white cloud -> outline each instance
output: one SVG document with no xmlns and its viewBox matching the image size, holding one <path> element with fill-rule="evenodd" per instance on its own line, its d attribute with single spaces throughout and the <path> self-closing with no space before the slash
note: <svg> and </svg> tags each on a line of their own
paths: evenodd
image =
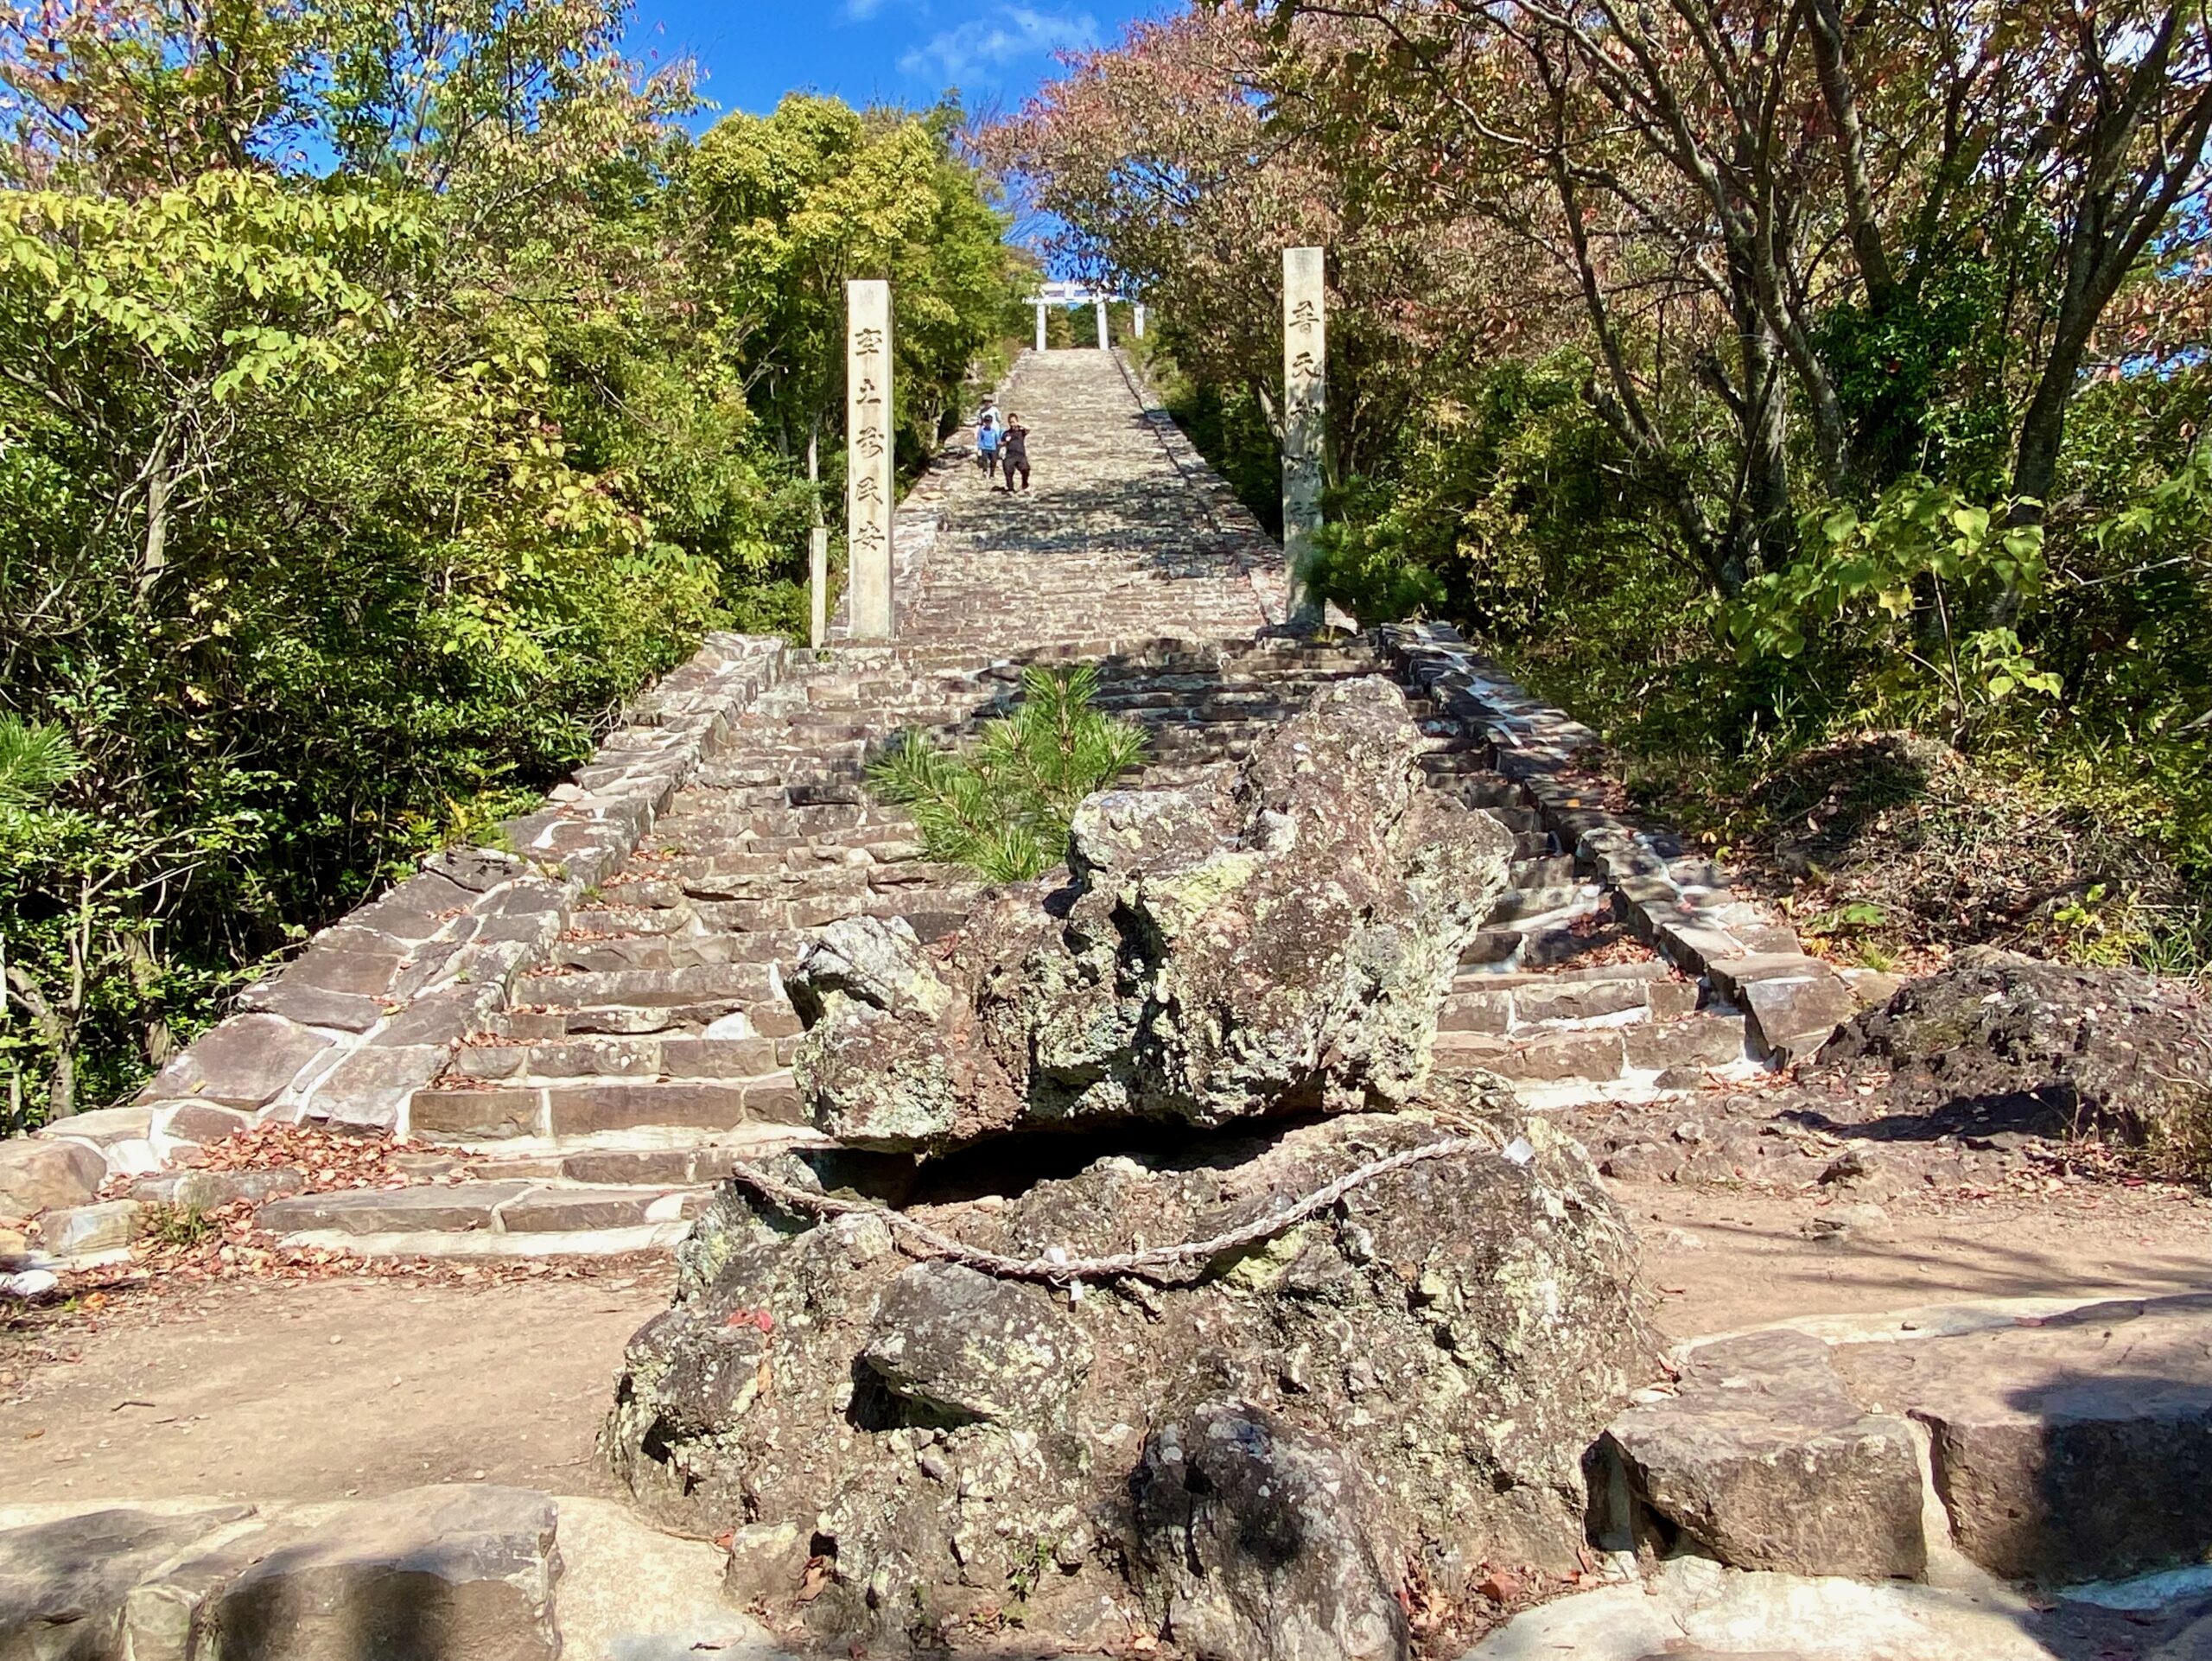
<svg viewBox="0 0 2212 1661">
<path fill-rule="evenodd" d="M 840 11 L 845 20 L 855 22 L 866 21 L 874 16 L 881 9 L 885 0 L 844 0 Z"/>
<path fill-rule="evenodd" d="M 908 76 L 932 78 L 940 84 L 956 84 L 969 79 L 976 71 L 994 69 L 1019 59 L 1059 50 L 1096 46 L 1099 30 L 1095 18 L 1088 13 L 1048 14 L 1017 4 L 941 32 L 900 56 L 898 67 Z M 879 5 L 881 0 L 858 0 L 859 3 Z"/>
</svg>

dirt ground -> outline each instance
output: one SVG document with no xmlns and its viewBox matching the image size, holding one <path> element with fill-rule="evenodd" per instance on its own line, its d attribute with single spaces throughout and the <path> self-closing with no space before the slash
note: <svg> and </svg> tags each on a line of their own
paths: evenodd
<svg viewBox="0 0 2212 1661">
<path fill-rule="evenodd" d="M 307 1283 L 235 1282 L 119 1295 L 97 1311 L 56 1312 L 0 1332 L 0 1492 L 12 1501 L 196 1495 L 307 1500 L 374 1494 L 429 1481 L 486 1480 L 575 1494 L 607 1493 L 592 1448 L 624 1342 L 669 1300 L 673 1268 L 658 1261 L 584 1265 L 582 1277 L 474 1285 L 435 1279 L 343 1279 Z M 2061 1196 L 1897 1209 L 1885 1223 L 1838 1242 L 1814 1242 L 1799 1231 L 1823 1208 L 1812 1199 L 1655 1183 L 1614 1185 L 1645 1238 L 1645 1265 L 1668 1335 L 1681 1339 L 1801 1315 L 1871 1313 L 1973 1299 L 2200 1290 L 2212 1285 L 2212 1205 L 2185 1192 L 2081 1186 Z"/>
<path fill-rule="evenodd" d="M 2212 1287 L 2212 1202 L 2181 1189 L 2075 1184 L 2063 1195 L 1890 1206 L 1887 1219 L 1838 1240 L 1810 1240 L 1800 1231 L 1835 1207 L 1805 1196 L 1639 1183 L 1609 1185 L 1643 1236 L 1645 1275 L 1662 1295 L 1660 1322 L 1669 1336 L 1679 1339 L 1758 1326 L 1795 1316 L 1859 1314 L 1976 1300 L 2178 1292 Z"/>
<path fill-rule="evenodd" d="M 672 1263 L 595 1264 L 585 1277 L 485 1285 L 408 1278 L 229 1283 L 118 1295 L 96 1312 L 59 1312 L 0 1331 L 0 1493 L 14 1503 L 105 1497 L 232 1496 L 263 1500 L 318 1500 L 384 1492 L 433 1481 L 483 1480 L 576 1495 L 606 1492 L 591 1448 L 625 1343 L 639 1326 L 666 1307 L 673 1283 Z"/>
</svg>

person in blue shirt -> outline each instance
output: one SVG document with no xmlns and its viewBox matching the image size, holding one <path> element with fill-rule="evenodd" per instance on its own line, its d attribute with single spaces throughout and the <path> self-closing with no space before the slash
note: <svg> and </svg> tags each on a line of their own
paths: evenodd
<svg viewBox="0 0 2212 1661">
<path fill-rule="evenodd" d="M 995 411 L 986 409 L 978 418 L 976 446 L 979 464 L 988 481 L 992 477 L 996 465 L 1001 441 L 1001 435 Z"/>
</svg>

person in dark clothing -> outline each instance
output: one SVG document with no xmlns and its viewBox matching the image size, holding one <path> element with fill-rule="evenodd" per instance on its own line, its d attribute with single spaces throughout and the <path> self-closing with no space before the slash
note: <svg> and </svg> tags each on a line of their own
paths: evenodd
<svg viewBox="0 0 2212 1661">
<path fill-rule="evenodd" d="M 1030 463 L 1027 450 L 1027 430 L 1018 412 L 1008 416 L 1001 440 L 1000 462 L 1007 493 L 1014 493 L 1015 474 L 1020 473 L 1021 491 L 1027 493 L 1030 487 Z"/>
</svg>

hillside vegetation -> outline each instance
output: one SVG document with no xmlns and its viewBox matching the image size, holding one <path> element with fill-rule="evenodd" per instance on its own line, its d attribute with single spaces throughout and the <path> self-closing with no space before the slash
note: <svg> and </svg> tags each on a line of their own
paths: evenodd
<svg viewBox="0 0 2212 1661">
<path fill-rule="evenodd" d="M 1163 376 L 1194 436 L 1265 516 L 1276 514 L 1281 247 L 1310 241 L 1331 249 L 1331 484 L 1322 585 L 1362 619 L 1448 617 L 1608 737 L 1632 789 L 1762 871 L 1812 933 L 1878 962 L 1977 939 L 2185 969 L 2205 961 L 2212 836 L 2212 456 L 2207 450 L 2205 138 L 2212 125 L 2212 46 L 2200 10 L 2152 0 L 2097 8 L 1677 0 L 1562 10 L 1519 0 L 1338 0 L 1185 11 L 1084 58 L 986 137 L 986 150 L 1059 226 L 1057 254 L 1151 301 Z"/>
<path fill-rule="evenodd" d="M 916 466 L 956 410 L 965 376 L 1007 334 L 1019 276 L 986 181 L 955 153 L 958 111 L 865 111 L 795 97 L 767 118 L 730 115 L 694 140 L 679 122 L 700 107 L 684 66 L 645 74 L 618 51 L 625 18 L 615 0 L 474 0 L 430 9 L 283 0 L 203 8 L 171 0 L 43 0 L 0 24 L 0 1117 L 17 1124 L 115 1098 L 201 1024 L 257 964 L 347 908 L 420 849 L 486 831 L 587 754 L 622 698 L 718 626 L 776 631 L 798 623 L 808 526 L 842 495 L 842 282 L 853 275 L 894 281 L 901 460 Z"/>
</svg>

